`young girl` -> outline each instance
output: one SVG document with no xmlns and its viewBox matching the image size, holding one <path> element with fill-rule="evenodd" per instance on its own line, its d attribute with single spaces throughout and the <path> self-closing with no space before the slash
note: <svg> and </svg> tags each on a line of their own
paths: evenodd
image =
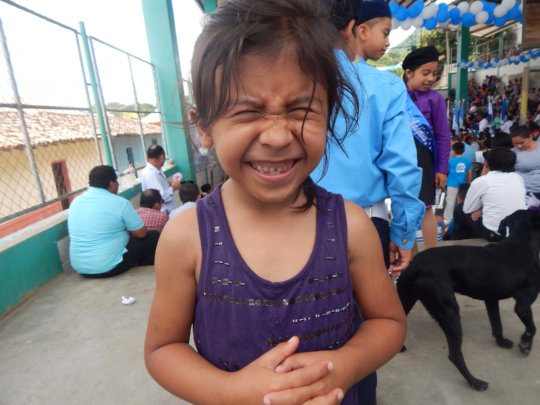
<svg viewBox="0 0 540 405">
<path fill-rule="evenodd" d="M 311 0 L 230 0 L 211 14 L 197 43 L 192 63 L 192 77 L 197 110 L 191 112 L 203 146 L 214 146 L 220 163 L 230 178 L 192 208 L 183 211 L 171 219 L 162 234 L 156 256 L 156 289 L 150 315 L 145 346 L 145 360 L 150 374 L 167 390 L 191 403 L 204 404 L 228 403 L 243 404 L 358 403 L 358 381 L 388 361 L 400 350 L 405 336 L 405 316 L 392 283 L 385 270 L 377 233 L 362 208 L 314 185 L 308 176 L 324 155 L 328 130 L 336 143 L 332 117 L 341 110 L 341 100 L 349 88 L 340 73 L 332 49 L 339 35 Z M 353 326 L 353 308 L 356 302 L 364 321 L 356 331 Z M 192 325 L 197 352 L 188 344 Z"/>
<path fill-rule="evenodd" d="M 433 139 L 426 139 L 423 143 L 415 137 L 415 141 L 417 148 L 418 164 L 423 170 L 422 185 L 419 198 L 426 204 L 426 212 L 421 224 L 425 249 L 437 246 L 437 224 L 432 207 L 435 202 L 436 189 L 444 189 L 448 171 L 448 161 L 450 153 L 451 137 L 446 110 L 446 104 L 442 95 L 430 89 L 431 85 L 436 81 L 438 70 L 438 64 L 439 54 L 435 47 L 429 46 L 416 49 L 407 55 L 402 64 L 404 72 L 404 79 L 410 96 L 431 127 Z"/>
</svg>

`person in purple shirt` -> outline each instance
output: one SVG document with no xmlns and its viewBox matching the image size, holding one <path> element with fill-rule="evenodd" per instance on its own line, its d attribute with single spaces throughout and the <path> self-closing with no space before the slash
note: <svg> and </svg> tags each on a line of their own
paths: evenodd
<svg viewBox="0 0 540 405">
<path fill-rule="evenodd" d="M 421 225 L 425 249 L 437 246 L 437 224 L 432 207 L 435 203 L 436 190 L 445 188 L 446 183 L 451 143 L 451 137 L 446 110 L 446 102 L 442 95 L 434 91 L 430 88 L 437 79 L 439 54 L 435 47 L 429 46 L 416 49 L 408 54 L 403 61 L 404 79 L 410 96 L 418 108 L 425 117 L 431 127 L 433 134 L 433 141 L 424 144 L 415 139 L 419 166 L 423 169 L 422 185 L 419 198 L 426 204 L 426 213 Z"/>
</svg>

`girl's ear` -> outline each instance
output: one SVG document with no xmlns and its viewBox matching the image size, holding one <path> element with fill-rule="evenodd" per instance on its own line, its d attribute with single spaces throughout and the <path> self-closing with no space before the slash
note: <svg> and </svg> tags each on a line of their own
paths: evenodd
<svg viewBox="0 0 540 405">
<path fill-rule="evenodd" d="M 214 145 L 209 132 L 207 128 L 206 130 L 201 127 L 200 122 L 197 118 L 197 111 L 194 109 L 190 109 L 189 112 L 190 120 L 196 122 L 196 127 L 201 145 L 206 148 L 209 148 Z"/>
<path fill-rule="evenodd" d="M 412 70 L 408 69 L 405 70 L 405 74 L 407 78 L 407 79 L 411 79 L 412 78 L 414 73 L 413 72 Z"/>
</svg>

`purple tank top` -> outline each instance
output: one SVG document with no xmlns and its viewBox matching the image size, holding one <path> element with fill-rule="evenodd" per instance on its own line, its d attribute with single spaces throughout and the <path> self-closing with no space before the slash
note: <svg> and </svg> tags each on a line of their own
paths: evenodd
<svg viewBox="0 0 540 405">
<path fill-rule="evenodd" d="M 306 265 L 297 275 L 283 282 L 271 282 L 261 278 L 249 268 L 236 248 L 230 232 L 221 199 L 221 187 L 217 187 L 209 196 L 197 201 L 197 214 L 202 247 L 202 259 L 193 326 L 195 343 L 198 351 L 203 357 L 220 369 L 234 371 L 244 367 L 273 347 L 295 335 L 300 337 L 299 352 L 337 349 L 350 339 L 355 330 L 353 324 L 353 293 L 348 263 L 346 222 L 343 198 L 317 186 L 317 201 L 318 207 L 315 245 Z M 342 404 L 357 404 L 356 384 L 346 394 Z"/>
</svg>

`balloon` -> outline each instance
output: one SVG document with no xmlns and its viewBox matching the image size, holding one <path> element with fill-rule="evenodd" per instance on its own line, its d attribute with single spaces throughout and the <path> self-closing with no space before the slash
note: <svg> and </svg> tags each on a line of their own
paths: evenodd
<svg viewBox="0 0 540 405">
<path fill-rule="evenodd" d="M 519 57 L 520 61 L 525 62 L 529 61 L 528 60 L 528 58 L 524 55 L 520 55 Z"/>
<path fill-rule="evenodd" d="M 451 23 L 454 25 L 458 25 L 461 21 L 461 13 L 459 9 L 458 8 L 454 8 L 448 12 L 451 20 Z"/>
<path fill-rule="evenodd" d="M 436 27 L 437 23 L 437 19 L 434 17 L 427 19 L 424 22 L 424 27 L 428 30 L 432 30 Z"/>
<path fill-rule="evenodd" d="M 493 66 L 492 62 L 488 62 L 485 67 L 488 68 L 492 68 Z"/>
<path fill-rule="evenodd" d="M 431 18 L 435 16 L 437 12 L 438 8 L 436 4 L 435 3 L 431 3 L 431 4 L 424 8 L 421 13 L 422 17 L 426 20 Z"/>
<path fill-rule="evenodd" d="M 500 62 L 499 58 L 494 58 L 493 61 L 494 63 L 498 64 Z"/>
<path fill-rule="evenodd" d="M 481 24 L 485 24 L 489 17 L 489 16 L 488 12 L 484 11 L 480 11 L 476 16 L 476 23 Z"/>
<path fill-rule="evenodd" d="M 406 20 L 402 22 L 401 27 L 405 31 L 412 27 L 412 19 L 408 18 Z"/>
<path fill-rule="evenodd" d="M 442 23 L 448 20 L 449 18 L 449 12 L 446 10 L 448 9 L 439 8 L 439 9 L 436 16 L 438 22 L 441 23 Z M 442 3 L 441 6 L 443 5 Z"/>
<path fill-rule="evenodd" d="M 421 28 L 424 23 L 424 18 L 423 20 L 422 16 L 417 16 L 412 22 L 413 26 L 417 27 L 415 28 Z"/>
<path fill-rule="evenodd" d="M 481 12 L 484 6 L 481 1 L 477 0 L 470 4 L 469 10 L 472 14 L 476 15 L 480 12 Z"/>
<path fill-rule="evenodd" d="M 423 1 L 419 0 L 417 0 L 409 7 L 408 12 L 408 16 L 413 19 L 419 16 L 421 13 L 424 7 L 424 5 Z"/>
<path fill-rule="evenodd" d="M 519 7 L 515 7 L 515 6 L 509 10 L 507 14 L 508 20 L 516 20 L 521 14 L 520 10 L 519 12 Z"/>
<path fill-rule="evenodd" d="M 402 21 L 406 20 L 408 16 L 406 7 L 402 6 L 400 6 L 395 16 L 397 20 L 402 22 Z"/>
<path fill-rule="evenodd" d="M 467 1 L 463 1 L 457 5 L 457 7 L 460 11 L 461 15 L 462 15 L 468 11 L 469 9 L 469 3 L 468 5 Z"/>
<path fill-rule="evenodd" d="M 495 17 L 501 17 L 505 15 L 507 13 L 508 9 L 501 5 L 497 5 L 499 6 L 496 6 L 493 13 Z"/>
<path fill-rule="evenodd" d="M 475 15 L 469 12 L 467 12 L 463 14 L 462 18 L 462 22 L 466 27 L 470 27 L 474 25 L 476 21 Z"/>
<path fill-rule="evenodd" d="M 507 9 L 508 10 L 515 6 L 516 1 L 514 0 L 502 0 L 501 5 Z"/>
<path fill-rule="evenodd" d="M 400 26 L 400 22 L 394 17 L 393 16 L 392 21 L 391 28 L 392 30 L 398 28 Z"/>
<path fill-rule="evenodd" d="M 507 20 L 506 16 L 501 16 L 503 17 L 498 17 L 494 18 L 494 25 L 498 27 L 500 27 L 504 26 Z"/>
<path fill-rule="evenodd" d="M 390 1 L 388 4 L 392 16 L 394 16 L 395 15 L 399 7 L 399 4 L 395 1 Z"/>
</svg>

